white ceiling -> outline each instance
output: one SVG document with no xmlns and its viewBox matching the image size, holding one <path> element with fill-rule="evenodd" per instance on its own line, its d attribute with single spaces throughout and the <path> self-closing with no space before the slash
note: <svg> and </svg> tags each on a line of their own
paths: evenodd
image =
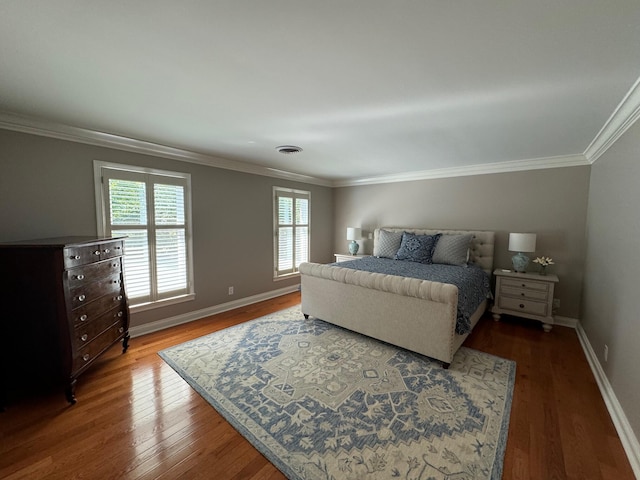
<svg viewBox="0 0 640 480">
<path fill-rule="evenodd" d="M 209 1 L 141 0 L 1 0 L 0 5 L 0 112 L 159 144 L 202 154 L 336 181 L 527 160 L 545 162 L 549 157 L 581 156 L 640 76 L 640 2 L 636 0 L 339 0 L 216 0 Z M 303 153 L 282 156 L 274 147 L 284 144 L 300 145 Z"/>
</svg>

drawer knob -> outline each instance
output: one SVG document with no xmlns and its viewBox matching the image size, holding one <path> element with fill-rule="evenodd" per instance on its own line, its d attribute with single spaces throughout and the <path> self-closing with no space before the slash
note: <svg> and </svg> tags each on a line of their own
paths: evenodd
<svg viewBox="0 0 640 480">
<path fill-rule="evenodd" d="M 522 291 L 521 296 L 525 296 L 525 293 L 523 292 Z"/>
<path fill-rule="evenodd" d="M 103 252 L 107 254 L 110 253 L 110 249 L 106 248 L 108 249 L 104 249 Z"/>
<path fill-rule="evenodd" d="M 81 337 L 81 340 L 84 342 L 86 342 L 88 338 L 88 335 L 87 334 L 83 334 Z"/>
<path fill-rule="evenodd" d="M 123 312 L 121 311 L 120 311 L 117 313 L 117 317 L 121 318 L 123 316 Z"/>
<path fill-rule="evenodd" d="M 93 253 L 94 255 L 99 256 L 101 252 L 99 251 L 101 250 L 95 250 Z"/>
<path fill-rule="evenodd" d="M 526 283 L 525 285 L 524 283 L 520 286 L 525 287 L 526 287 Z"/>
<path fill-rule="evenodd" d="M 118 301 L 122 300 L 123 296 L 122 298 L 122 295 L 117 295 L 119 296 L 114 297 L 114 300 Z"/>
<path fill-rule="evenodd" d="M 123 327 L 120 327 L 118 331 L 120 332 L 118 333 L 123 333 L 124 329 Z"/>
<path fill-rule="evenodd" d="M 524 304 L 520 304 L 519 307 L 521 308 L 525 308 L 525 305 Z"/>
<path fill-rule="evenodd" d="M 76 276 L 76 279 L 81 280 L 82 280 L 86 277 L 82 274 L 80 274 Z"/>
<path fill-rule="evenodd" d="M 84 354 L 82 358 L 85 362 L 89 360 L 90 356 L 89 354 Z"/>
<path fill-rule="evenodd" d="M 86 299 L 86 296 L 83 294 L 79 296 L 78 299 L 78 300 L 82 302 L 83 301 Z"/>
<path fill-rule="evenodd" d="M 81 322 L 85 322 L 87 319 L 88 318 L 86 314 L 84 314 L 80 316 L 80 320 Z"/>
<path fill-rule="evenodd" d="M 81 258 L 80 255 L 72 255 L 71 254 L 70 259 L 75 260 L 79 260 Z"/>
</svg>

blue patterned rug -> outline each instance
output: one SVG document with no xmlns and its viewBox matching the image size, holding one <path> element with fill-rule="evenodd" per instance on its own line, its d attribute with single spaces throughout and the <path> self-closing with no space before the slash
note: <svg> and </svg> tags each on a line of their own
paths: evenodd
<svg viewBox="0 0 640 480">
<path fill-rule="evenodd" d="M 459 350 L 448 370 L 442 369 L 439 362 L 314 319 L 304 320 L 299 307 L 294 307 L 163 350 L 158 354 L 263 454 L 290 479 L 336 480 L 349 479 L 387 479 L 400 478 L 416 480 L 463 479 L 501 479 L 516 363 L 464 347 Z"/>
</svg>

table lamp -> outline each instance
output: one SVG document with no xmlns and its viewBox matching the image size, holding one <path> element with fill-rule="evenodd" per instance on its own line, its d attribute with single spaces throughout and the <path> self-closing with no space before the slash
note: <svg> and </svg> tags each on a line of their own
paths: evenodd
<svg viewBox="0 0 640 480">
<path fill-rule="evenodd" d="M 528 233 L 510 233 L 508 251 L 519 252 L 511 258 L 514 271 L 520 273 L 524 273 L 529 263 L 529 258 L 521 252 L 535 252 L 536 242 L 536 234 Z"/>
<path fill-rule="evenodd" d="M 349 251 L 351 255 L 356 255 L 359 249 L 359 245 L 356 241 L 362 238 L 361 228 L 357 227 L 347 227 L 347 240 L 351 240 L 351 243 L 349 245 Z"/>
</svg>

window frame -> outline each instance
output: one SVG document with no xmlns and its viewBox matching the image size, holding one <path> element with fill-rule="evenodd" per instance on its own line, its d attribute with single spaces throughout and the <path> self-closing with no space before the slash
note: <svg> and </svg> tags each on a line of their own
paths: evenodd
<svg viewBox="0 0 640 480">
<path fill-rule="evenodd" d="M 311 247 L 311 192 L 303 190 L 274 186 L 273 191 L 272 207 L 273 213 L 273 260 L 274 258 L 273 277 L 274 281 L 276 281 L 299 276 L 299 271 L 295 264 L 296 264 L 295 250 L 296 240 L 295 205 L 296 199 L 306 199 L 308 203 L 307 220 L 306 227 L 308 232 L 307 239 L 307 250 L 309 254 L 306 261 L 310 261 Z M 293 218 L 292 261 L 293 265 L 291 269 L 286 271 L 286 273 L 279 273 L 279 226 L 280 228 L 278 201 L 278 197 L 286 197 L 294 199 L 293 210 Z"/>
<path fill-rule="evenodd" d="M 152 293 L 149 299 L 138 303 L 130 303 L 130 311 L 135 312 L 148 310 L 195 299 L 195 291 L 193 273 L 193 262 L 191 182 L 191 177 L 189 173 L 169 171 L 152 168 L 94 160 L 94 180 L 96 203 L 97 230 L 99 236 L 110 236 L 111 232 L 108 217 L 109 199 L 106 195 L 108 189 L 104 182 L 105 177 L 110 178 L 117 178 L 108 176 L 108 170 L 121 172 L 127 179 L 145 182 L 147 193 L 147 224 L 144 230 L 153 234 L 149 235 L 149 253 L 150 269 L 155 270 L 156 259 L 155 244 L 155 231 L 170 227 L 171 225 L 156 225 L 154 221 L 154 205 L 149 200 L 152 196 L 153 185 L 164 180 L 166 184 L 184 186 L 184 228 L 186 253 L 187 285 L 186 292 L 167 297 L 159 295 L 154 298 Z M 155 271 L 151 276 L 152 287 L 151 292 L 157 292 L 157 280 L 154 285 Z"/>
</svg>

